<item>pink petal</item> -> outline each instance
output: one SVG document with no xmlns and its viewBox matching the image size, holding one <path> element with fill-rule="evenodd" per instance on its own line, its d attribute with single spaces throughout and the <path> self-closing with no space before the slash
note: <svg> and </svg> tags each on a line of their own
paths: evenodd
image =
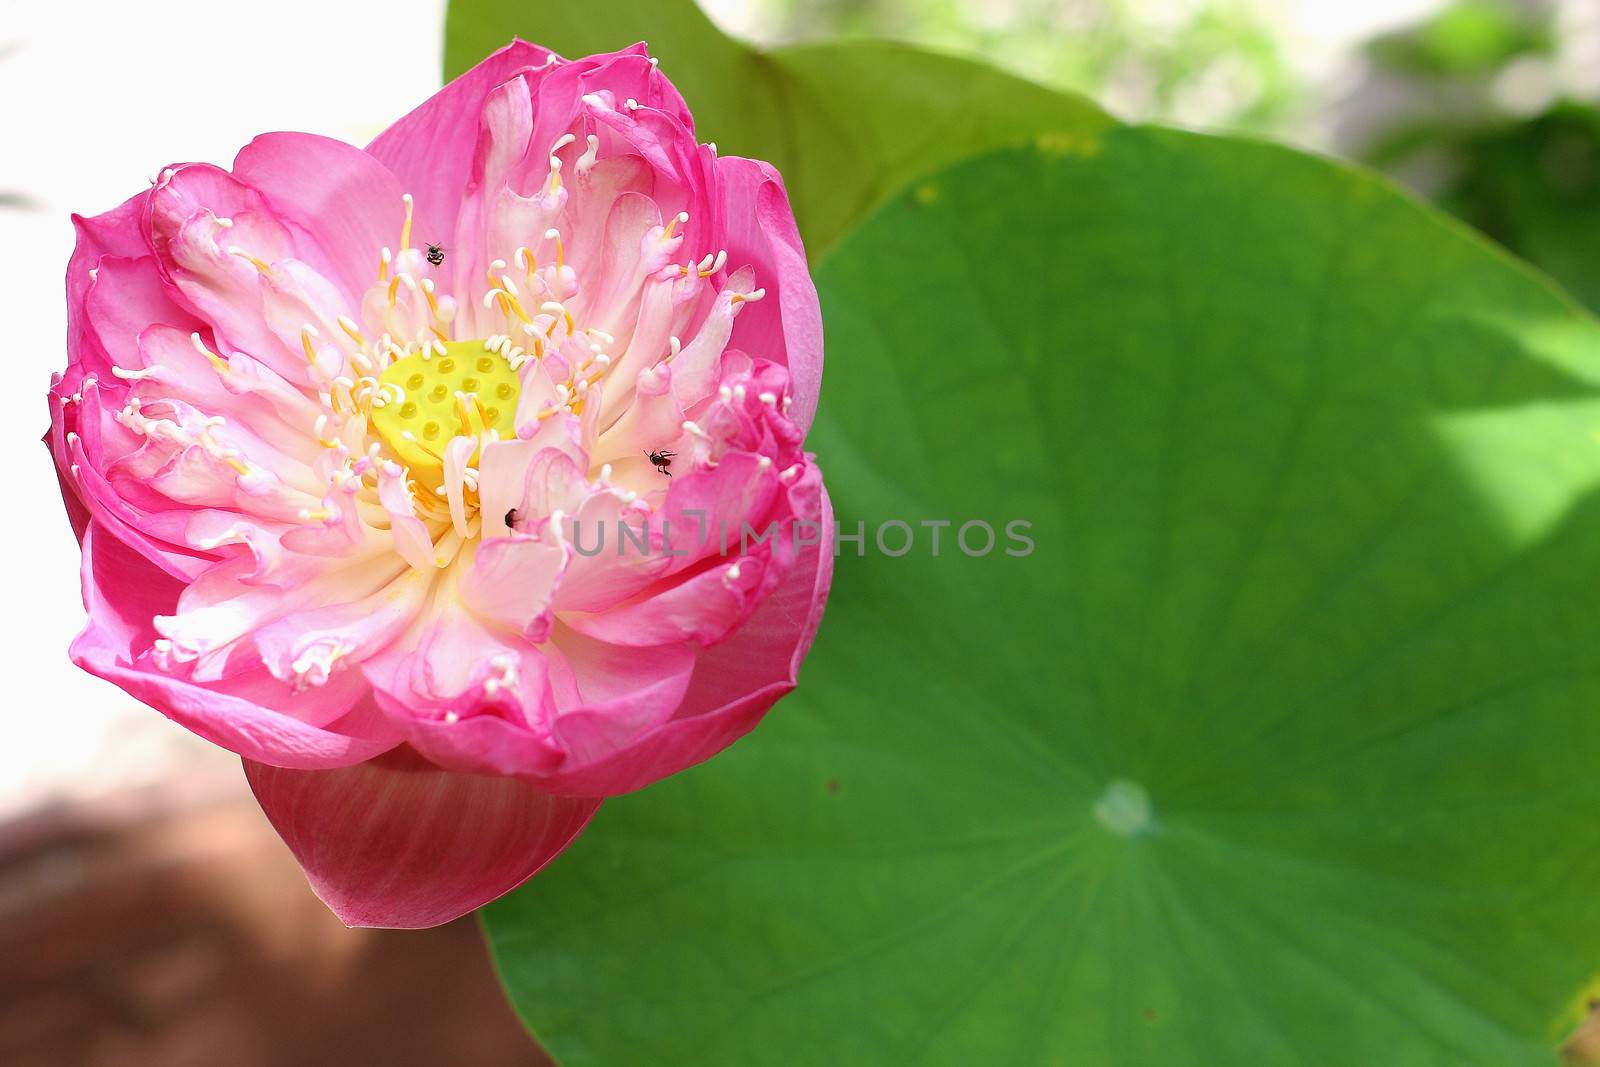
<svg viewBox="0 0 1600 1067">
<path fill-rule="evenodd" d="M 375 688 L 379 704 L 395 729 L 403 732 L 408 743 L 433 763 L 457 772 L 529 777 L 546 774 L 561 760 L 561 753 L 542 728 L 548 702 L 548 660 L 536 648 L 500 627 L 483 624 L 470 612 L 441 617 L 418 629 L 417 636 L 391 645 L 362 665 L 362 671 Z M 456 595 L 447 589 L 440 595 Z"/>
<path fill-rule="evenodd" d="M 129 369 L 144 368 L 148 375 L 132 382 L 129 393 L 145 403 L 178 398 L 211 415 L 223 415 L 248 427 L 250 433 L 267 438 L 273 451 L 298 456 L 298 465 L 305 466 L 316 456 L 316 444 L 304 430 L 320 415 L 320 408 L 297 389 L 243 353 L 233 355 L 228 376 L 218 374 L 193 345 L 189 334 L 163 324 L 147 326 L 138 336 L 137 357 L 123 366 Z"/>
<path fill-rule="evenodd" d="M 520 70 L 546 65 L 554 54 L 542 48 L 519 40 L 495 52 L 379 135 L 365 150 L 390 170 L 433 219 L 453 220 L 458 216 L 474 165 L 483 107 L 491 92 Z"/>
<path fill-rule="evenodd" d="M 578 835 L 600 804 L 600 799 L 555 797 L 510 778 L 469 775 L 439 769 L 405 746 L 354 767 L 316 771 L 282 770 L 245 759 L 245 773 L 263 810 L 303 868 L 314 892 L 348 925 L 416 929 L 439 925 L 472 911 L 520 885 L 553 859 Z"/>
<path fill-rule="evenodd" d="M 653 190 L 655 174 L 640 156 L 628 154 L 601 159 L 587 174 L 573 174 L 569 181 L 576 190 L 565 206 L 569 240 L 576 263 L 584 263 L 590 256 L 590 250 L 602 248 L 604 233 L 614 204 L 623 194 L 632 193 L 649 196 Z"/>
<path fill-rule="evenodd" d="M 615 795 L 636 790 L 712 756 L 755 727 L 770 707 L 796 684 L 800 664 L 816 634 L 831 581 L 833 566 L 833 512 L 823 490 L 820 517 L 823 544 L 805 547 L 785 580 L 730 639 L 702 653 L 676 717 L 636 736 L 628 746 L 588 765 L 573 766 L 541 780 L 546 787 L 565 795 Z"/>
<path fill-rule="evenodd" d="M 479 615 L 516 631 L 533 643 L 539 643 L 547 638 L 551 624 L 551 604 L 565 564 L 566 553 L 562 545 L 519 534 L 488 539 L 478 546 L 472 562 L 460 579 L 462 602 Z"/>
<path fill-rule="evenodd" d="M 514 439 L 488 442 L 482 447 L 479 464 L 478 489 L 481 507 L 480 513 L 481 535 L 485 540 L 505 536 L 510 532 L 505 520 L 508 514 L 521 504 L 527 491 L 529 467 L 542 446 L 530 441 Z"/>
<path fill-rule="evenodd" d="M 597 245 L 582 250 L 581 260 L 575 247 L 574 260 L 594 325 L 611 333 L 621 333 L 626 325 L 622 314 L 635 308 L 634 299 L 640 288 L 642 243 L 652 228 L 662 225 L 660 209 L 652 197 L 639 192 L 627 191 L 616 196 Z"/>
<path fill-rule="evenodd" d="M 731 563 L 710 566 L 685 577 L 679 576 L 651 587 L 634 599 L 594 615 L 573 613 L 562 621 L 572 629 L 596 640 L 627 647 L 642 647 L 691 641 L 706 645 L 723 640 L 748 612 L 753 595 L 760 595 L 766 564 L 760 557 L 738 558 L 738 578 L 730 578 Z"/>
<path fill-rule="evenodd" d="M 363 598 L 337 601 L 320 607 L 306 605 L 254 631 L 251 638 L 263 661 L 277 678 L 289 680 L 308 675 L 314 685 L 325 684 L 336 671 L 347 671 L 393 641 L 411 624 L 433 583 L 433 572 L 410 569 L 375 593 Z"/>
<path fill-rule="evenodd" d="M 222 355 L 242 350 L 290 381 L 305 381 L 305 358 L 297 348 L 290 349 L 267 323 L 258 269 L 228 250 L 236 246 L 268 264 L 295 256 L 295 237 L 257 191 L 220 168 L 205 164 L 188 164 L 168 169 L 148 200 L 146 225 L 163 275 L 184 303 L 210 324 Z"/>
<path fill-rule="evenodd" d="M 55 467 L 58 482 L 58 486 L 72 531 L 81 548 L 89 527 L 92 517 L 87 506 L 69 482 L 70 473 L 57 463 Z M 51 439 L 59 427 L 52 427 L 52 431 L 46 435 L 44 442 L 47 448 L 52 448 Z"/>
<path fill-rule="evenodd" d="M 684 414 L 672 389 L 670 364 L 662 364 L 638 371 L 631 402 L 612 425 L 602 435 L 591 452 L 591 462 L 619 464 L 625 460 L 647 459 L 649 452 L 675 444 L 683 432 Z"/>
<path fill-rule="evenodd" d="M 766 289 L 766 299 L 745 307 L 734 324 L 729 346 L 788 366 L 795 400 L 789 417 L 804 431 L 809 428 L 816 408 L 823 366 L 823 336 L 820 306 L 782 178 L 769 163 L 737 157 L 721 157 L 717 163 L 722 188 L 729 270 L 748 264 L 756 269 L 756 285 Z"/>
<path fill-rule="evenodd" d="M 69 649 L 74 664 L 115 684 L 193 732 L 244 757 L 289 767 L 324 768 L 360 762 L 384 751 L 399 742 L 367 703 L 320 728 L 258 702 L 262 692 L 274 692 L 287 703 L 289 689 L 259 669 L 254 676 L 234 681 L 230 690 L 216 684 L 203 687 L 157 671 L 143 654 L 157 636 L 150 623 L 154 616 L 170 613 L 184 584 L 159 570 L 144 557 L 91 523 L 83 538 L 83 594 L 90 621 Z"/>
<path fill-rule="evenodd" d="M 105 255 L 132 258 L 148 255 L 151 250 L 141 224 L 146 212 L 150 192 L 147 188 L 110 211 L 91 217 L 71 215 L 78 239 L 66 273 L 69 360 L 75 364 L 83 361 L 86 327 L 85 296 L 93 281 L 89 273 Z"/>
<path fill-rule="evenodd" d="M 68 396 L 78 390 L 84 374 L 100 364 L 97 339 L 91 330 L 87 306 L 87 294 L 96 281 L 91 273 L 104 257 L 138 258 L 150 254 L 150 248 L 141 227 L 150 192 L 146 189 L 110 211 L 94 217 L 72 216 L 77 242 L 66 275 L 68 330 L 67 334 L 69 365 L 63 377 L 61 393 Z"/>
<path fill-rule="evenodd" d="M 650 525 L 649 516 L 610 492 L 590 495 L 563 523 L 563 536 L 575 549 L 568 559 L 554 603 L 557 612 L 597 612 L 634 595 L 664 572 L 673 561 L 661 552 L 659 538 Z"/>
<path fill-rule="evenodd" d="M 562 749 L 546 733 L 492 713 L 471 715 L 454 722 L 412 718 L 407 711 L 408 742 L 427 759 L 455 772 L 517 778 L 539 783 L 563 758 Z"/>
<path fill-rule="evenodd" d="M 716 389 L 718 376 L 737 318 L 759 307 L 763 300 L 754 303 L 741 299 L 756 288 L 754 270 L 747 264 L 729 276 L 723 289 L 717 294 L 706 317 L 693 337 L 674 359 L 672 387 L 677 402 L 687 411 Z"/>
<path fill-rule="evenodd" d="M 553 731 L 566 758 L 562 766 L 582 766 L 599 756 L 624 748 L 678 710 L 695 668 L 694 652 L 684 643 L 647 648 L 624 647 L 590 639 L 574 631 L 558 629 L 546 651 L 551 663 L 551 685 L 563 710 L 554 717 Z"/>
<path fill-rule="evenodd" d="M 132 258 L 149 253 L 151 248 L 141 227 L 151 190 L 144 189 L 113 209 L 99 215 L 87 217 L 75 214 L 71 217 L 79 240 L 73 257 L 74 266 L 86 271 L 102 256 L 112 255 Z"/>
<path fill-rule="evenodd" d="M 650 60 L 648 46 L 640 42 L 610 53 L 597 53 L 586 57 L 565 61 L 551 72 L 541 89 L 533 144 L 545 143 L 567 129 L 571 119 L 580 109 L 587 110 L 580 98 L 589 93 L 610 92 L 617 105 L 632 97 L 643 109 L 662 113 L 693 136 L 693 121 L 686 104 L 672 83 Z"/>
<path fill-rule="evenodd" d="M 67 405 L 56 404 L 49 443 L 57 460 L 58 474 L 64 493 L 70 492 L 115 539 L 138 547 L 143 556 L 155 562 L 167 574 L 191 581 L 209 566 L 209 559 L 147 534 L 143 527 L 150 525 L 143 515 L 127 504 L 99 470 L 87 446 L 94 438 L 68 432 L 75 426 L 86 435 L 93 435 L 100 425 L 99 387 L 95 384 L 83 384 L 82 401 Z"/>
<path fill-rule="evenodd" d="M 99 261 L 95 280 L 86 293 L 83 311 L 90 329 L 110 363 L 128 371 L 142 367 L 138 341 L 142 331 L 156 324 L 172 327 L 181 333 L 186 342 L 190 333 L 202 328 L 202 324 L 173 302 L 153 256 L 146 255 L 134 259 L 106 256 Z M 105 378 L 113 375 L 109 365 L 92 360 L 87 366 Z"/>
<path fill-rule="evenodd" d="M 331 138 L 302 133 L 269 133 L 257 137 L 236 155 L 233 174 L 260 192 L 278 215 L 296 225 L 315 241 L 322 257 L 309 260 L 342 285 L 351 307 L 359 307 L 361 295 L 375 277 L 380 249 L 387 245 L 397 248 L 405 213 L 400 182 L 383 164 L 362 150 Z M 418 217 L 413 224 L 413 242 L 433 231 Z"/>
</svg>

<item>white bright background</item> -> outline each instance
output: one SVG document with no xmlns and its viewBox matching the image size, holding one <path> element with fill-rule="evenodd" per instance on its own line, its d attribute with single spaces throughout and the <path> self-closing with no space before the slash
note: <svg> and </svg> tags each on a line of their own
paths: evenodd
<svg viewBox="0 0 1600 1067">
<path fill-rule="evenodd" d="M 51 372 L 65 363 L 62 276 L 74 241 L 67 214 L 104 212 L 140 189 L 164 166 L 181 160 L 226 163 L 258 132 L 284 129 L 317 132 L 361 144 L 439 86 L 444 0 L 275 0 L 270 4 L 233 5 L 220 0 L 49 2 L 0 0 L 0 193 L 21 193 L 33 202 L 27 210 L 0 208 L 0 405 L 0 433 L 9 475 L 0 535 L 0 822 L 53 801 L 82 800 L 141 783 L 222 772 L 234 759 L 196 739 L 114 688 L 71 667 L 64 650 L 81 623 L 76 546 L 59 503 L 54 473 L 39 439 L 47 424 L 45 393 Z M 1406 22 L 1438 6 L 1438 0 L 1282 0 L 1278 8 L 1291 59 L 1316 83 L 1337 79 L 1351 43 L 1381 28 Z M 706 5 L 726 28 L 749 31 L 761 26 L 760 0 L 712 0 Z M 1198 0 L 1144 0 L 1150 7 L 1188 11 Z M 582 0 L 523 0 L 531 4 Z"/>
</svg>

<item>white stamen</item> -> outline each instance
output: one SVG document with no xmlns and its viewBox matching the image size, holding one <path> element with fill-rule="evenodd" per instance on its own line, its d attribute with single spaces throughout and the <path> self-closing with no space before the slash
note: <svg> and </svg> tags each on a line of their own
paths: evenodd
<svg viewBox="0 0 1600 1067">
<path fill-rule="evenodd" d="M 202 355 L 209 359 L 220 359 L 220 356 L 212 352 L 203 342 L 198 332 L 191 332 L 191 341 L 193 345 Z"/>
<path fill-rule="evenodd" d="M 580 176 L 584 175 L 597 163 L 599 140 L 597 136 L 589 133 L 586 137 L 587 146 L 586 150 L 576 162 L 575 169 Z"/>
</svg>

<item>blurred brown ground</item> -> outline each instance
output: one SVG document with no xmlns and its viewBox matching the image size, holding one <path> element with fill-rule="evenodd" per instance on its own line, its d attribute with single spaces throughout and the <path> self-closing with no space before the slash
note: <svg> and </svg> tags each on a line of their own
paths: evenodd
<svg viewBox="0 0 1600 1067">
<path fill-rule="evenodd" d="M 347 930 L 317 900 L 242 784 L 219 795 L 175 804 L 139 795 L 88 808 L 49 810 L 0 828 L 0 1063 L 10 1067 L 275 1067 L 362 1064 L 543 1067 L 549 1064 L 505 1003 L 472 917 L 432 931 Z"/>
</svg>

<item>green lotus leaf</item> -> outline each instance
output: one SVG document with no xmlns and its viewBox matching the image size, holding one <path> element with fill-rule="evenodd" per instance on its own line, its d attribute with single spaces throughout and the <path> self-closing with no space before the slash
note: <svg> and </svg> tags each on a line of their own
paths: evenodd
<svg viewBox="0 0 1600 1067">
<path fill-rule="evenodd" d="M 955 166 L 899 196 L 841 244 L 819 272 L 830 349 L 816 445 L 846 535 L 827 618 L 798 688 L 755 733 L 709 763 L 606 807 L 566 856 L 483 914 L 512 1001 L 563 1065 L 1058 1064 L 1080 1067 L 1512 1067 L 1551 1063 L 1600 961 L 1600 854 L 1586 832 L 1600 799 L 1600 327 L 1533 271 L 1376 179 L 1281 148 L 1158 130 L 1117 129 L 1065 151 L 1006 150 Z M 981 519 L 997 532 L 993 551 L 967 555 L 959 527 Z M 951 520 L 935 556 L 925 521 Z M 1032 552 L 1006 533 L 1022 519 Z"/>
</svg>

